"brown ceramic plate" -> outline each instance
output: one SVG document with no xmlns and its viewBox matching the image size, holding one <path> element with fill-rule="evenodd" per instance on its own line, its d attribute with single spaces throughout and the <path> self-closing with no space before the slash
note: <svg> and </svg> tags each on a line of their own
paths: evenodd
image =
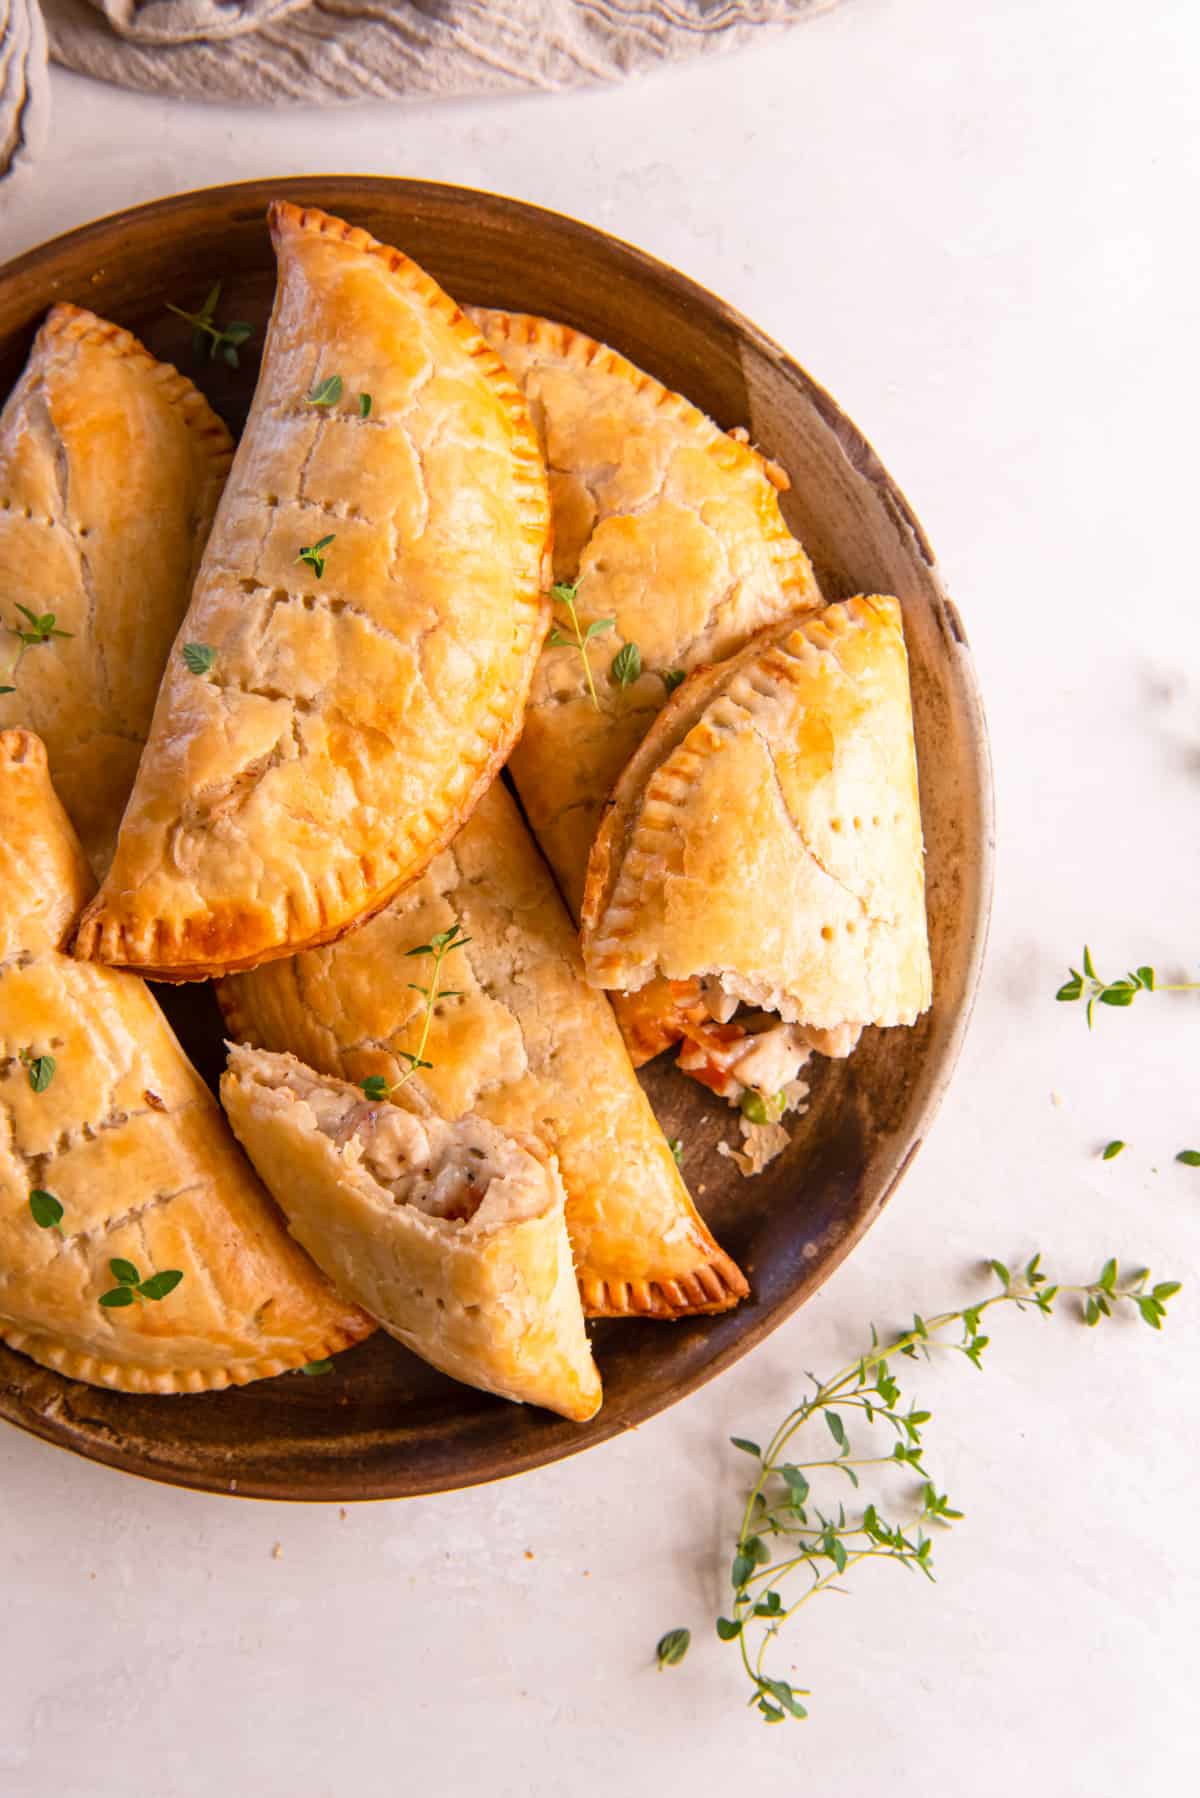
<svg viewBox="0 0 1200 1798">
<path fill-rule="evenodd" d="M 915 1030 L 869 1031 L 849 1062 L 816 1062 L 812 1102 L 787 1154 L 750 1182 L 714 1151 L 732 1118 L 662 1059 L 645 1072 L 645 1084 L 667 1132 L 685 1141 L 685 1174 L 715 1232 L 749 1274 L 753 1298 L 722 1318 L 671 1324 L 607 1322 L 594 1329 L 606 1400 L 598 1417 L 584 1427 L 482 1395 L 437 1375 L 382 1334 L 338 1359 L 334 1374 L 313 1380 L 291 1375 L 223 1394 L 161 1398 L 121 1395 L 71 1382 L 0 1346 L 0 1417 L 108 1465 L 189 1487 L 271 1498 L 342 1501 L 430 1493 L 520 1472 L 595 1444 L 667 1407 L 742 1356 L 820 1287 L 881 1211 L 924 1137 L 956 1062 L 977 982 L 991 891 L 991 791 L 984 724 L 965 637 L 917 520 L 867 443 L 829 397 L 777 346 L 720 300 L 638 250 L 567 218 L 499 197 L 448 186 L 380 178 L 326 177 L 247 183 L 175 197 L 110 217 L 37 249 L 0 273 L 0 392 L 15 382 L 40 318 L 53 300 L 72 300 L 117 321 L 193 374 L 235 430 L 244 422 L 255 374 L 253 354 L 240 372 L 193 360 L 188 329 L 164 309 L 167 301 L 196 306 L 217 274 L 224 280 L 222 314 L 264 324 L 274 278 L 264 208 L 276 194 L 331 210 L 414 256 L 459 300 L 546 314 L 608 342 L 729 427 L 740 426 L 793 477 L 783 510 L 810 552 L 828 596 L 891 591 L 903 600 L 911 661 L 926 842 L 935 1003 Z M 218 1011 L 208 987 L 166 989 L 161 996 L 189 1051 L 211 1081 L 223 1061 Z"/>
</svg>

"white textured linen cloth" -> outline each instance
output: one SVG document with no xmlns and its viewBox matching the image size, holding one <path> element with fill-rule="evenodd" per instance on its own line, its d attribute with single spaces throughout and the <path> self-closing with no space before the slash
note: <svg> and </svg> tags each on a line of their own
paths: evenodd
<svg viewBox="0 0 1200 1798">
<path fill-rule="evenodd" d="M 192 100 L 279 104 L 443 96 L 558 89 L 617 80 L 670 60 L 745 45 L 763 30 L 777 29 L 831 8 L 838 0 L 453 0 L 39 0 L 0 0 L 0 178 L 28 170 L 48 111 L 46 55 L 77 72 L 126 87 Z"/>
</svg>

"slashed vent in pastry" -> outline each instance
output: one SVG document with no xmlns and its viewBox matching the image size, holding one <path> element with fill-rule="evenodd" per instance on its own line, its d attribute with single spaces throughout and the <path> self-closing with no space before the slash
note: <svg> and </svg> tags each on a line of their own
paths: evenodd
<svg viewBox="0 0 1200 1798">
<path fill-rule="evenodd" d="M 100 1386 L 149 1393 L 193 1392 L 247 1383 L 319 1360 L 370 1334 L 372 1322 L 352 1304 L 341 1300 L 293 1241 L 142 982 L 132 975 L 81 965 L 62 951 L 92 884 L 77 840 L 51 786 L 43 744 L 29 732 L 0 732 L 0 1339 L 45 1365 Z"/>
<path fill-rule="evenodd" d="M 533 1139 L 517 1139 L 470 1115 L 450 1124 L 387 1103 L 366 1101 L 360 1089 L 313 1072 L 291 1056 L 232 1047 L 221 1096 L 237 1135 L 288 1217 L 293 1233 L 344 1294 L 362 1305 L 403 1345 L 458 1380 L 505 1398 L 544 1406 L 578 1422 L 590 1418 L 600 1406 L 601 1388 L 584 1325 L 564 1217 L 564 1198 L 554 1161 Z"/>
<path fill-rule="evenodd" d="M 931 977 L 924 898 L 923 849 L 907 663 L 899 602 L 889 597 L 860 597 L 767 630 L 727 663 L 698 672 L 678 691 L 622 774 L 590 856 L 582 934 L 587 975 L 597 986 L 637 991 L 656 981 L 674 1000 L 673 1034 L 685 1040 L 680 1064 L 762 1126 L 778 1121 L 809 1051 L 844 1057 L 866 1025 L 912 1024 L 931 1002 Z"/>
<path fill-rule="evenodd" d="M 536 438 L 513 379 L 452 301 L 408 258 L 334 217 L 279 202 L 269 214 L 278 256 L 278 287 L 253 405 L 160 697 L 110 873 L 81 926 L 75 953 L 176 979 L 201 978 L 335 938 L 416 876 L 467 817 L 515 741 L 546 622 L 548 499 Z"/>
<path fill-rule="evenodd" d="M 585 984 L 576 936 L 549 874 L 503 784 L 497 783 L 447 850 L 381 914 L 336 944 L 227 979 L 218 991 L 229 1032 L 240 1041 L 294 1053 L 324 1073 L 391 1086 L 406 1077 L 406 1101 L 449 1120 L 474 1112 L 502 1130 L 537 1136 L 556 1154 L 567 1193 L 567 1220 L 586 1314 L 673 1316 L 725 1309 L 747 1292 L 746 1281 L 700 1220 L 634 1072 L 607 1002 Z M 433 1066 L 414 1071 L 403 1056 L 417 1051 L 431 960 L 410 954 L 458 922 L 470 941 L 445 957 L 440 985 L 454 995 L 437 1001 L 423 1055 Z"/>
<path fill-rule="evenodd" d="M 36 729 L 46 744 L 56 787 L 98 878 L 109 863 L 153 711 L 159 682 L 188 599 L 201 552 L 234 450 L 229 433 L 193 385 L 173 368 L 158 362 L 125 330 L 65 303 L 53 307 L 35 340 L 25 371 L 0 417 L 0 726 Z"/>
<path fill-rule="evenodd" d="M 821 601 L 808 557 L 784 524 L 777 497 L 787 475 L 719 428 L 693 406 L 610 349 L 559 323 L 493 310 L 471 315 L 519 382 L 540 432 L 549 473 L 554 519 L 555 580 L 572 584 L 580 631 L 598 627 L 586 645 L 591 688 L 564 601 L 555 603 L 555 631 L 537 666 L 524 733 L 510 764 L 523 805 L 575 917 L 579 917 L 589 849 L 612 785 L 682 673 L 733 654 L 759 627 Z"/>
</svg>

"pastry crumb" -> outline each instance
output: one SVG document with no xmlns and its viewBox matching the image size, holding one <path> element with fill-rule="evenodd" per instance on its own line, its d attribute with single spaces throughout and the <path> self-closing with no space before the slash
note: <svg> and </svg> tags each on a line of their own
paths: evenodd
<svg viewBox="0 0 1200 1798">
<path fill-rule="evenodd" d="M 535 1557 L 533 1551 L 527 1549 L 524 1553 L 524 1558 L 528 1561 L 532 1561 Z"/>
<path fill-rule="evenodd" d="M 740 1150 L 725 1142 L 717 1143 L 718 1153 L 733 1161 L 743 1176 L 749 1178 L 759 1173 L 786 1149 L 790 1141 L 789 1131 L 780 1123 L 757 1125 L 742 1117 L 738 1122 L 744 1141 L 744 1147 Z"/>
<path fill-rule="evenodd" d="M 339 1508 L 339 1517 L 341 1521 L 346 1521 L 348 1514 L 346 1509 L 344 1506 Z"/>
<path fill-rule="evenodd" d="M 1062 1108 L 1065 1103 L 1063 1095 L 1055 1090 L 1050 1091 L 1050 1102 L 1057 1108 Z"/>
<path fill-rule="evenodd" d="M 283 1557 L 283 1551 L 282 1544 L 277 1541 L 272 1548 L 271 1555 L 272 1559 L 280 1561 Z"/>
</svg>

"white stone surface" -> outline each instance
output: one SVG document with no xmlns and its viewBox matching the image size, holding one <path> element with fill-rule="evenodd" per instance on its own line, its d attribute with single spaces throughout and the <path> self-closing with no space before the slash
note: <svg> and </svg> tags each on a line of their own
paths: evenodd
<svg viewBox="0 0 1200 1798">
<path fill-rule="evenodd" d="M 1200 1560 L 1193 1530 L 1200 1178 L 1172 1156 L 1200 1138 L 1200 1001 L 1163 996 L 1102 1017 L 1094 1034 L 1051 994 L 1086 933 L 1103 967 L 1197 968 L 1200 630 L 1194 557 L 1199 17 L 1191 0 L 852 0 L 844 9 L 756 53 L 591 96 L 316 114 L 173 107 L 56 77 L 53 135 L 36 181 L 0 223 L 3 255 L 117 207 L 198 184 L 267 174 L 347 168 L 448 179 L 510 192 L 612 228 L 715 288 L 790 346 L 865 429 L 925 521 L 971 634 L 990 714 L 999 789 L 999 875 L 989 965 L 965 1058 L 936 1130 L 882 1222 L 810 1307 L 719 1383 L 621 1441 L 509 1485 L 404 1505 L 294 1510 L 176 1493 L 74 1460 L 13 1430 L 0 1430 L 0 1793 L 6 1798 L 386 1797 L 405 1791 L 515 1795 L 806 1790 L 865 1798 L 896 1790 L 1119 1794 L 1191 1789 L 1200 1745 L 1195 1656 Z M 1110 1250 L 1190 1281 L 1163 1338 L 1135 1324 L 1088 1334 L 1065 1319 L 1003 1318 L 987 1371 L 939 1365 L 915 1381 L 936 1415 L 930 1463 L 968 1517 L 942 1544 L 936 1589 L 883 1566 L 805 1613 L 786 1657 L 813 1692 L 811 1721 L 768 1730 L 744 1710 L 735 1652 L 714 1639 L 742 1464 L 727 1435 L 765 1432 L 800 1389 L 802 1368 L 830 1369 L 856 1351 L 872 1318 L 890 1324 L 980 1291 L 973 1263 L 1038 1246 L 1066 1277 L 1090 1273 Z M 659 1632 L 685 1622 L 696 1634 L 687 1663 L 660 1676 L 649 1663 Z M 1132 1146 L 1107 1166 L 1096 1152 L 1113 1135 Z"/>
</svg>

